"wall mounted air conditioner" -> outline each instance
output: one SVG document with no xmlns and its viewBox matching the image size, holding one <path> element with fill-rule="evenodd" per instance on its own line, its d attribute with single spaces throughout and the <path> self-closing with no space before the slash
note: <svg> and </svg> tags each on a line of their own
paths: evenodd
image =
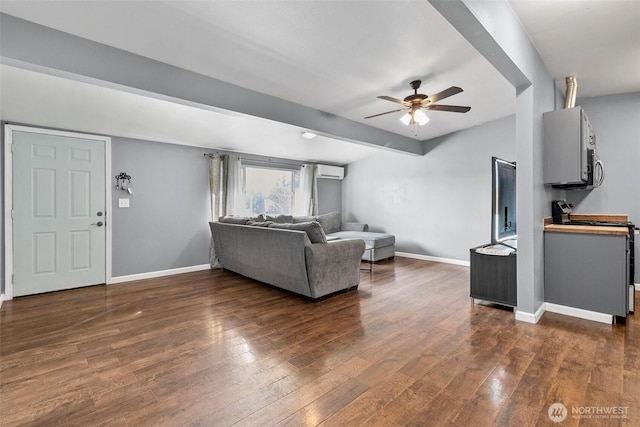
<svg viewBox="0 0 640 427">
<path fill-rule="evenodd" d="M 317 178 L 332 179 L 342 180 L 344 177 L 344 168 L 340 167 L 327 165 L 323 165 L 319 164 L 317 167 Z"/>
</svg>

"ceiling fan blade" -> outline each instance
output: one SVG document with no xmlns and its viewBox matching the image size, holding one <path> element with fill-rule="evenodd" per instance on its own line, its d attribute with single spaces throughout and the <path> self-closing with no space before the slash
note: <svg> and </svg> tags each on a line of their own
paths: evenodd
<svg viewBox="0 0 640 427">
<path fill-rule="evenodd" d="M 386 100 L 408 106 L 406 102 L 402 100 L 388 96 L 378 96 L 377 98 L 381 99 Z"/>
<path fill-rule="evenodd" d="M 429 110 L 444 111 L 452 112 L 465 113 L 469 111 L 470 111 L 471 107 L 465 106 L 440 105 L 429 105 L 425 107 L 422 108 L 425 108 Z"/>
<path fill-rule="evenodd" d="M 422 103 L 434 103 L 438 101 L 462 92 L 464 91 L 461 87 L 452 86 L 451 87 L 431 96 L 427 97 Z"/>
<path fill-rule="evenodd" d="M 364 119 L 367 119 L 384 115 L 397 112 L 409 110 L 408 108 L 401 108 L 403 109 L 399 109 L 386 112 L 373 115 L 365 117 Z"/>
</svg>

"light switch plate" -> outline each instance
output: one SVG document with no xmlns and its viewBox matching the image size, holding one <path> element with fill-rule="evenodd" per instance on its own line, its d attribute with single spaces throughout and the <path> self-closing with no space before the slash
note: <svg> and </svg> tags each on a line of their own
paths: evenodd
<svg viewBox="0 0 640 427">
<path fill-rule="evenodd" d="M 127 198 L 121 198 L 119 199 L 118 200 L 120 209 L 121 208 L 128 208 L 129 206 L 129 199 Z"/>
</svg>

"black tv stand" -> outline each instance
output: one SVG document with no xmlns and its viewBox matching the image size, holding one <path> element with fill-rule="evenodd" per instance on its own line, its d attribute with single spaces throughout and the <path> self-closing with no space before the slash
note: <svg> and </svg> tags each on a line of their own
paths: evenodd
<svg viewBox="0 0 640 427">
<path fill-rule="evenodd" d="M 517 307 L 517 250 L 507 255 L 493 255 L 478 253 L 476 249 L 492 246 L 492 244 L 486 244 L 470 249 L 470 296 L 475 299 L 483 300 L 496 303 L 502 305 L 513 307 Z M 502 245 L 515 249 L 509 245 L 502 243 Z"/>
</svg>

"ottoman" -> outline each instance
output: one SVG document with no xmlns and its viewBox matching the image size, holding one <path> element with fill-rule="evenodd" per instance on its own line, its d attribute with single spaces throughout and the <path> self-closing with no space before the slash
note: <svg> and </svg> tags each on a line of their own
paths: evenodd
<svg viewBox="0 0 640 427">
<path fill-rule="evenodd" d="M 329 241 L 333 240 L 360 239 L 364 240 L 367 248 L 371 247 L 371 250 L 365 250 L 362 260 L 375 262 L 381 260 L 395 257 L 395 236 L 390 234 L 372 232 L 356 231 L 340 231 L 326 235 Z"/>
</svg>

